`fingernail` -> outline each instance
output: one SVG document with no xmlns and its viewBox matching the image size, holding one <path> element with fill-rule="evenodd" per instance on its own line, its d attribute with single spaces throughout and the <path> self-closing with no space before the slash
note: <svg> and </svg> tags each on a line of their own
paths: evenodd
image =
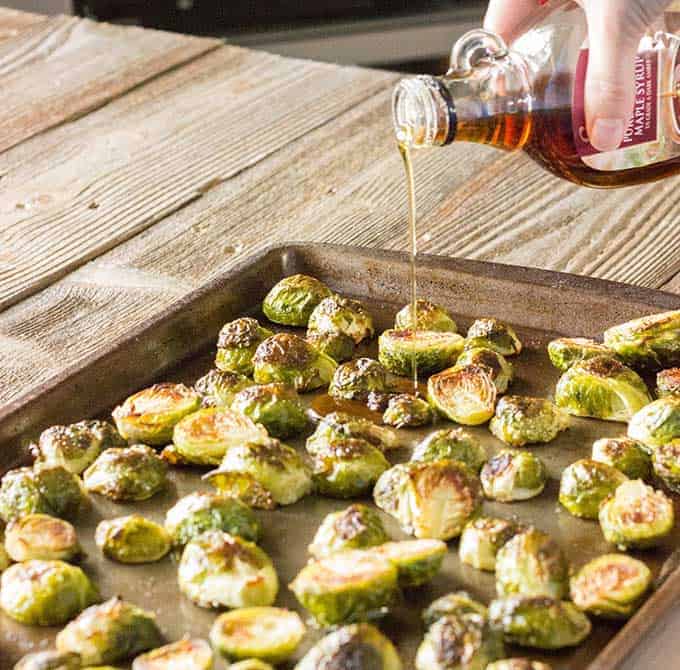
<svg viewBox="0 0 680 670">
<path fill-rule="evenodd" d="M 597 118 L 594 124 L 590 140 L 593 146 L 600 151 L 604 152 L 611 151 L 618 149 L 623 140 L 624 132 L 625 128 L 623 119 L 617 119 Z"/>
</svg>

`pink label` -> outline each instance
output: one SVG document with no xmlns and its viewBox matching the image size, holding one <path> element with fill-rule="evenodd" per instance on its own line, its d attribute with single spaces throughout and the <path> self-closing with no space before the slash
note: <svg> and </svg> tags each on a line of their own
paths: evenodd
<svg viewBox="0 0 680 670">
<path fill-rule="evenodd" d="M 635 63 L 635 102 L 633 116 L 619 148 L 623 149 L 658 140 L 658 117 L 657 113 L 659 60 L 658 54 L 652 50 L 637 55 Z M 589 53 L 588 49 L 582 49 L 577 63 L 574 82 L 574 93 L 572 111 L 573 134 L 577 151 L 580 156 L 590 156 L 600 153 L 590 144 L 587 134 L 585 120 L 585 84 Z M 680 112 L 680 103 L 676 109 Z"/>
</svg>

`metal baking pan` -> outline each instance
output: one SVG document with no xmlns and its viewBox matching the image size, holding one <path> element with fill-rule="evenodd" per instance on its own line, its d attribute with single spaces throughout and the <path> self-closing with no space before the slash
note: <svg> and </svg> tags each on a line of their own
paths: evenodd
<svg viewBox="0 0 680 670">
<path fill-rule="evenodd" d="M 132 333 L 0 410 L 0 473 L 27 459 L 27 445 L 45 426 L 103 415 L 128 394 L 156 380 L 192 381 L 210 367 L 216 335 L 222 323 L 244 314 L 258 314 L 259 304 L 270 287 L 284 276 L 301 271 L 316 276 L 337 291 L 364 300 L 381 331 L 391 325 L 396 310 L 408 301 L 408 256 L 398 253 L 341 246 L 294 244 L 273 248 L 244 261 L 233 270 L 186 297 L 165 312 L 131 329 Z M 666 293 L 565 274 L 449 258 L 423 256 L 418 265 L 419 293 L 449 308 L 464 328 L 476 317 L 491 315 L 514 324 L 527 348 L 516 362 L 515 393 L 550 396 L 558 376 L 548 361 L 544 345 L 555 336 L 597 336 L 608 326 L 648 313 L 680 308 L 680 298 Z M 82 566 L 97 581 L 105 598 L 117 594 L 154 611 L 169 641 L 186 634 L 205 637 L 217 613 L 199 608 L 180 595 L 176 583 L 176 565 L 172 558 L 147 566 L 122 566 L 104 559 L 94 545 L 93 534 L 98 520 L 137 511 L 161 522 L 168 507 L 180 496 L 206 486 L 198 469 L 173 470 L 171 489 L 139 505 L 118 505 L 95 495 L 77 525 L 87 555 Z M 567 464 L 588 454 L 595 438 L 624 434 L 626 425 L 574 418 L 571 428 L 550 444 L 535 448 L 549 469 L 550 481 L 544 493 L 536 499 L 514 504 L 484 503 L 488 513 L 533 523 L 556 538 L 574 567 L 613 548 L 604 542 L 597 522 L 578 520 L 559 507 L 556 499 L 560 473 Z M 680 572 L 675 567 L 673 553 L 680 545 L 680 529 L 660 547 L 639 554 L 657 576 L 657 590 L 627 625 L 594 621 L 593 634 L 576 649 L 547 654 L 515 649 L 511 652 L 544 659 L 561 670 L 613 670 L 680 597 Z M 348 503 L 312 496 L 292 506 L 260 514 L 265 529 L 262 545 L 275 561 L 282 586 L 277 604 L 298 608 L 286 586 L 307 560 L 306 548 L 324 515 Z M 380 624 L 397 645 L 408 669 L 423 633 L 419 615 L 422 608 L 439 595 L 461 587 L 488 602 L 494 595 L 494 576 L 459 564 L 455 540 L 441 573 L 431 585 L 407 594 L 402 604 Z M 0 614 L 0 669 L 9 669 L 24 653 L 49 647 L 57 630 L 25 627 Z M 484 427 L 472 429 L 491 450 L 502 446 Z M 310 629 L 297 658 L 322 634 Z M 415 443 L 426 431 L 402 431 L 407 442 Z M 405 537 L 388 517 L 385 522 L 396 539 Z M 364 352 L 376 355 L 374 342 Z M 407 451 L 395 456 L 405 460 Z"/>
</svg>

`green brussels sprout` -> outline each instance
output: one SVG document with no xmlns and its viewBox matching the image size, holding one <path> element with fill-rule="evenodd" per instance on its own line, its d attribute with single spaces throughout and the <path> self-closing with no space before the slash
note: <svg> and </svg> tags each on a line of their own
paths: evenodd
<svg viewBox="0 0 680 670">
<path fill-rule="evenodd" d="M 209 644 L 205 640 L 185 638 L 178 641 L 153 650 L 135 658 L 132 665 L 132 670 L 213 670 L 214 664 L 214 655 Z"/>
<path fill-rule="evenodd" d="M 673 396 L 680 396 L 680 367 L 676 367 L 663 370 L 659 372 L 656 377 L 656 385 L 658 397 Z"/>
<path fill-rule="evenodd" d="M 457 461 L 443 459 L 435 461 L 415 461 L 397 464 L 381 475 L 374 489 L 374 496 L 377 506 L 398 520 L 404 531 L 417 537 L 446 540 L 459 536 L 465 525 L 478 511 L 482 498 L 479 480 L 464 464 Z"/>
<path fill-rule="evenodd" d="M 443 541 L 434 539 L 419 539 L 410 541 L 388 542 L 368 550 L 388 559 L 397 567 L 399 586 L 403 588 L 417 587 L 432 581 L 440 570 L 445 556 L 448 550 L 447 546 Z"/>
<path fill-rule="evenodd" d="M 11 565 L 12 561 L 6 549 L 5 544 L 5 531 L 4 524 L 0 521 L 0 574 L 5 570 Z"/>
<path fill-rule="evenodd" d="M 390 398 L 388 406 L 383 415 L 383 422 L 396 428 L 417 427 L 432 423 L 434 416 L 431 408 L 426 400 L 411 394 L 399 394 Z"/>
<path fill-rule="evenodd" d="M 362 549 L 383 544 L 390 539 L 379 515 L 376 511 L 363 504 L 354 504 L 343 510 L 329 514 L 324 518 L 308 548 L 309 553 L 316 558 L 322 558 L 333 553 L 350 549 Z"/>
<path fill-rule="evenodd" d="M 477 365 L 468 365 L 460 367 L 455 366 L 430 377 L 428 381 L 428 399 L 433 406 L 441 415 L 450 420 L 460 424 L 473 426 L 485 423 L 493 416 L 497 397 L 497 390 L 488 367 Z"/>
<path fill-rule="evenodd" d="M 232 471 L 222 471 L 218 470 L 207 473 L 203 478 L 211 483 L 226 497 L 235 499 L 250 508 L 269 510 L 276 510 L 277 504 L 271 492 L 267 489 L 249 473 Z"/>
<path fill-rule="evenodd" d="M 590 633 L 592 627 L 587 617 L 570 602 L 562 601 L 546 596 L 532 596 L 518 595 L 492 601 L 489 608 L 489 617 L 492 628 L 502 631 L 506 642 L 526 647 L 550 650 L 579 645 Z"/>
<path fill-rule="evenodd" d="M 398 594 L 398 571 L 395 565 L 385 557 L 363 550 L 349 550 L 333 554 L 307 564 L 298 574 L 289 586 L 302 606 L 309 611 L 319 625 L 330 626 L 382 616 L 395 601 Z"/>
<path fill-rule="evenodd" d="M 411 461 L 427 461 L 447 459 L 460 461 L 469 467 L 473 472 L 478 473 L 487 459 L 487 454 L 485 449 L 475 437 L 462 429 L 453 428 L 451 429 L 441 429 L 430 434 L 415 447 L 411 457 Z"/>
<path fill-rule="evenodd" d="M 680 397 L 672 396 L 667 396 L 651 403 L 639 410 L 631 419 L 628 428 L 628 436 L 642 443 L 649 453 L 656 447 L 660 446 L 680 437 Z"/>
<path fill-rule="evenodd" d="M 292 386 L 298 391 L 309 391 L 328 385 L 333 377 L 338 364 L 331 358 L 312 347 L 307 341 L 296 335 L 288 333 L 278 333 L 264 340 L 258 347 L 253 358 L 254 367 L 253 378 L 259 384 L 266 384 L 272 382 L 279 382 Z"/>
<path fill-rule="evenodd" d="M 415 365 L 418 376 L 423 377 L 442 370 L 453 364 L 463 350 L 464 338 L 459 334 L 452 332 L 429 331 L 405 329 L 399 330 L 390 329 L 383 332 L 379 338 L 379 360 L 386 369 L 394 374 L 404 376 L 413 376 Z"/>
<path fill-rule="evenodd" d="M 201 397 L 198 392 L 182 384 L 161 383 L 142 390 L 129 397 L 112 411 L 112 415 L 121 436 L 130 442 L 161 446 L 171 442 L 174 427 L 182 418 L 198 409 L 201 403 Z"/>
<path fill-rule="evenodd" d="M 0 577 L 0 608 L 11 618 L 26 625 L 54 626 L 63 624 L 91 605 L 99 600 L 99 593 L 88 577 L 80 568 L 61 561 L 29 560 L 9 567 Z"/>
<path fill-rule="evenodd" d="M 631 479 L 647 479 L 651 476 L 652 466 L 650 457 L 639 442 L 630 438 L 623 437 L 621 438 L 603 438 L 594 442 L 592 449 L 592 459 L 615 468 Z"/>
<path fill-rule="evenodd" d="M 86 490 L 97 493 L 116 501 L 142 501 L 150 498 L 164 488 L 167 483 L 167 465 L 149 446 L 139 444 L 126 448 L 112 448 L 105 450 L 83 474 L 83 480 Z"/>
<path fill-rule="evenodd" d="M 153 613 L 145 611 L 138 607 L 115 596 L 101 604 L 91 606 L 82 612 L 56 636 L 56 646 L 59 651 L 79 654 L 85 666 L 116 663 L 150 649 L 158 647 L 164 642 Z"/>
<path fill-rule="evenodd" d="M 428 629 L 422 642 L 417 651 L 415 662 L 415 670 L 486 670 L 489 663 L 505 655 L 502 635 L 498 631 L 492 630 L 484 620 L 470 617 L 460 618 L 454 615 L 448 615 L 437 620 Z"/>
<path fill-rule="evenodd" d="M 471 618 L 475 618 L 483 622 L 487 620 L 488 616 L 488 611 L 486 606 L 475 600 L 466 591 L 457 591 L 446 594 L 435 600 L 423 611 L 422 616 L 423 622 L 426 628 L 428 628 L 439 619 L 448 616 L 455 616 L 460 619 Z"/>
<path fill-rule="evenodd" d="M 171 547 L 171 538 L 163 527 L 137 514 L 102 521 L 98 524 L 95 534 L 95 540 L 96 544 L 107 558 L 124 564 L 136 564 L 160 561 L 169 551 Z"/>
<path fill-rule="evenodd" d="M 256 543 L 261 535 L 261 524 L 251 509 L 238 499 L 215 493 L 201 492 L 194 492 L 182 498 L 165 514 L 165 529 L 171 538 L 174 545 L 178 547 L 183 546 L 204 532 L 210 530 L 220 530 Z"/>
<path fill-rule="evenodd" d="M 570 368 L 573 364 L 599 356 L 607 356 L 612 358 L 616 358 L 616 354 L 608 347 L 591 339 L 585 338 L 569 338 L 565 337 L 553 340 L 548 345 L 547 350 L 551 363 L 559 370 L 564 372 Z"/>
<path fill-rule="evenodd" d="M 503 519 L 486 517 L 479 517 L 470 521 L 464 528 L 460 538 L 459 547 L 459 557 L 461 562 L 469 565 L 477 569 L 494 572 L 496 565 L 496 560 L 498 552 L 519 530 L 516 523 Z"/>
<path fill-rule="evenodd" d="M 398 438 L 391 429 L 379 426 L 366 419 L 341 412 L 333 412 L 321 418 L 314 433 L 309 437 L 306 443 L 306 449 L 310 454 L 323 453 L 330 443 L 347 438 L 354 438 L 364 440 L 383 451 L 398 447 L 400 443 Z"/>
<path fill-rule="evenodd" d="M 329 357 L 338 363 L 350 360 L 353 357 L 356 347 L 353 339 L 344 333 L 336 332 L 324 332 L 308 331 L 305 340 L 315 349 Z"/>
<path fill-rule="evenodd" d="M 510 326 L 492 318 L 485 318 L 474 321 L 468 330 L 465 345 L 466 349 L 481 347 L 491 349 L 504 356 L 510 356 L 519 354 L 522 349 L 522 345 L 516 333 Z"/>
<path fill-rule="evenodd" d="M 69 653 L 62 653 L 54 650 L 32 653 L 25 656 L 14 666 L 14 670 L 82 670 L 80 655 Z"/>
<path fill-rule="evenodd" d="M 471 348 L 466 348 L 457 359 L 456 366 L 461 367 L 468 365 L 477 365 L 487 367 L 490 371 L 490 375 L 496 387 L 499 394 L 505 393 L 513 378 L 514 373 L 512 365 L 507 361 L 503 355 L 491 349 L 483 347 L 475 347 Z"/>
<path fill-rule="evenodd" d="M 315 645 L 295 667 L 296 670 L 347 670 L 351 668 L 357 670 L 402 670 L 402 665 L 396 650 L 390 641 L 376 628 L 370 624 L 362 623 L 342 627 L 332 632 Z"/>
<path fill-rule="evenodd" d="M 549 596 L 556 599 L 564 598 L 568 591 L 569 568 L 563 553 L 555 541 L 545 533 L 532 527 L 515 534 L 499 549 L 496 558 L 496 589 L 499 596 L 507 596 L 517 594 L 529 596 Z"/>
<path fill-rule="evenodd" d="M 41 433 L 38 443 L 32 449 L 37 462 L 52 465 L 61 465 L 75 474 L 81 474 L 99 455 L 105 448 L 125 446 L 126 442 L 119 434 L 113 425 L 105 421 L 94 420 L 78 422 L 74 424 L 52 426 Z"/>
<path fill-rule="evenodd" d="M 248 659 L 229 665 L 228 670 L 274 670 L 272 665 L 258 659 Z"/>
<path fill-rule="evenodd" d="M 680 494 L 680 439 L 676 439 L 655 449 L 652 455 L 653 470 L 656 475 L 670 491 Z"/>
<path fill-rule="evenodd" d="M 307 424 L 305 409 L 295 389 L 280 383 L 251 386 L 236 394 L 231 405 L 232 410 L 239 412 L 252 419 L 255 423 L 263 425 L 271 436 L 279 438 L 284 438 L 298 434 L 303 431 Z"/>
<path fill-rule="evenodd" d="M 8 525 L 5 532 L 5 548 L 8 555 L 13 561 L 22 562 L 30 560 L 55 560 L 70 561 L 82 552 L 75 528 L 67 521 L 49 515 L 33 513 L 13 519 Z"/>
<path fill-rule="evenodd" d="M 512 658 L 510 659 L 503 659 L 492 663 L 487 666 L 486 670 L 551 670 L 551 666 L 545 663 L 538 661 L 534 661 L 524 658 Z"/>
<path fill-rule="evenodd" d="M 230 406 L 235 395 L 240 391 L 253 385 L 253 381 L 246 376 L 238 373 L 223 371 L 212 368 L 209 372 L 197 380 L 194 385 L 194 389 L 202 396 L 202 407 L 223 407 Z"/>
<path fill-rule="evenodd" d="M 672 531 L 674 524 L 674 509 L 672 501 L 661 491 L 656 491 L 641 480 L 628 480 L 621 484 L 612 495 L 602 502 L 599 512 L 599 520 L 605 539 L 622 550 L 633 548 L 648 548 L 656 545 Z"/>
<path fill-rule="evenodd" d="M 641 603 L 652 582 L 652 573 L 643 562 L 622 554 L 607 554 L 599 557 L 584 565 L 570 581 L 570 589 L 571 599 L 578 608 L 588 613 L 605 618 L 625 619 L 631 616 Z"/>
<path fill-rule="evenodd" d="M 456 323 L 445 308 L 439 306 L 428 300 L 422 299 L 416 300 L 415 322 L 411 303 L 407 304 L 396 314 L 394 328 L 398 330 L 413 329 L 421 331 L 450 332 L 456 333 L 458 329 Z"/>
<path fill-rule="evenodd" d="M 299 645 L 306 631 L 305 625 L 298 614 L 292 611 L 276 607 L 249 607 L 221 614 L 214 623 L 210 632 L 210 640 L 213 646 L 223 657 L 233 660 L 256 658 L 274 664 L 283 662 L 290 658 Z"/>
<path fill-rule="evenodd" d="M 369 393 L 373 391 L 384 392 L 388 391 L 387 372 L 381 363 L 370 358 L 363 357 L 352 361 L 341 364 L 335 371 L 328 390 L 329 394 L 335 398 L 351 400 L 366 400 Z"/>
<path fill-rule="evenodd" d="M 575 516 L 588 519 L 597 519 L 600 506 L 603 500 L 613 493 L 619 485 L 626 481 L 627 477 L 619 470 L 604 463 L 589 459 L 580 459 L 564 469 L 560 480 L 559 501 L 569 512 Z"/>
<path fill-rule="evenodd" d="M 255 544 L 219 530 L 211 530 L 190 541 L 185 547 L 178 567 L 178 580 L 180 589 L 188 598 L 201 607 L 210 608 L 235 608 L 272 605 L 278 592 L 279 584 L 277 573 L 269 556 Z"/>
<path fill-rule="evenodd" d="M 482 469 L 480 476 L 482 487 L 486 498 L 503 502 L 508 502 L 525 500 L 538 496 L 544 489 L 547 479 L 547 471 L 542 461 L 531 452 L 518 450 L 503 449 L 486 462 Z"/>
<path fill-rule="evenodd" d="M 242 317 L 223 325 L 218 337 L 215 365 L 220 371 L 230 372 L 246 376 L 252 375 L 254 369 L 253 358 L 258 346 L 266 339 L 273 335 L 273 332 L 261 326 L 256 319 L 249 317 Z"/>
<path fill-rule="evenodd" d="M 314 309 L 309 317 L 308 326 L 309 331 L 323 333 L 341 333 L 350 337 L 357 344 L 366 339 L 370 339 L 374 334 L 373 320 L 361 302 L 336 295 L 332 295 L 322 300 Z"/>
<path fill-rule="evenodd" d="M 307 326 L 311 315 L 314 310 L 321 301 L 333 295 L 332 291 L 320 281 L 312 277 L 301 274 L 296 274 L 285 278 L 280 281 L 269 291 L 262 304 L 262 311 L 269 320 L 275 323 L 291 326 Z"/>
<path fill-rule="evenodd" d="M 546 443 L 555 439 L 560 432 L 567 429 L 569 424 L 569 416 L 548 399 L 513 395 L 501 398 L 496 407 L 495 414 L 491 420 L 489 426 L 491 433 L 502 441 L 512 446 L 517 447 L 532 443 Z"/>
<path fill-rule="evenodd" d="M 256 442 L 247 442 L 233 446 L 227 451 L 219 468 L 208 473 L 205 478 L 223 492 L 229 492 L 232 483 L 231 475 L 236 474 L 248 477 L 270 493 L 274 503 L 281 505 L 293 504 L 312 490 L 312 479 L 308 468 L 297 451 L 275 439 L 270 438 Z"/>
</svg>

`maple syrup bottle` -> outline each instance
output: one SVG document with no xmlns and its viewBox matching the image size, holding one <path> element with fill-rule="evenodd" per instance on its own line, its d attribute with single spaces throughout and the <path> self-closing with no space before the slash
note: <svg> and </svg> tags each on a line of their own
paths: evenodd
<svg viewBox="0 0 680 670">
<path fill-rule="evenodd" d="M 563 9 L 550 17 L 551 23 L 533 29 L 514 42 L 511 50 L 495 33 L 473 29 L 453 46 L 450 71 L 443 77 L 422 76 L 404 79 L 397 85 L 393 100 L 393 115 L 398 142 L 413 148 L 443 146 L 459 141 L 476 142 L 507 150 L 523 149 L 540 165 L 559 177 L 590 187 L 609 188 L 650 182 L 680 172 L 680 38 L 660 31 L 641 40 L 635 66 L 635 105 L 632 119 L 620 148 L 601 154 L 589 142 L 585 126 L 584 93 L 588 55 L 587 31 L 582 12 L 577 9 Z"/>
</svg>

